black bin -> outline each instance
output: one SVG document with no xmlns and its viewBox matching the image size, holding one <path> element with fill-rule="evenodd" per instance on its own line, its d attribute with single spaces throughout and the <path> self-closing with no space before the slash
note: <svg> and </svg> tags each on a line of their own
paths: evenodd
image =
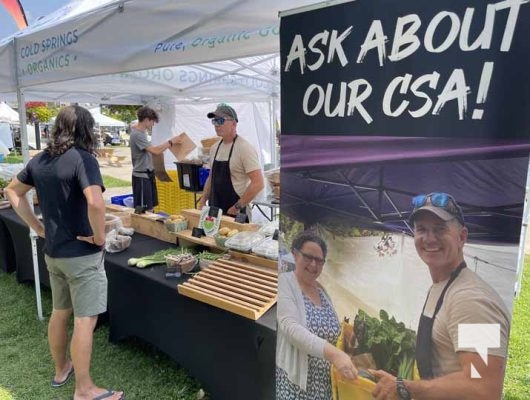
<svg viewBox="0 0 530 400">
<path fill-rule="evenodd" d="M 201 165 L 188 163 L 175 162 L 177 168 L 179 184 L 180 188 L 188 191 L 199 192 L 203 190 L 205 181 L 204 174 L 205 176 L 205 171 L 210 171 L 201 167 Z"/>
</svg>

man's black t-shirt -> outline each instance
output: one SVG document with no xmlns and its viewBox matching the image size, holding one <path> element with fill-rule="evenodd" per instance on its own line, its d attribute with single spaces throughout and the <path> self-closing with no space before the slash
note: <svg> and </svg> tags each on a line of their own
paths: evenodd
<svg viewBox="0 0 530 400">
<path fill-rule="evenodd" d="M 49 257 L 61 258 L 77 257 L 95 253 L 101 250 L 100 247 L 76 239 L 77 236 L 91 236 L 93 233 L 89 224 L 87 204 L 83 191 L 87 186 L 98 185 L 104 190 L 102 179 L 98 163 L 95 157 L 85 150 L 75 148 L 71 148 L 60 156 L 52 157 L 44 151 L 35 156 L 17 176 L 19 181 L 36 188 L 45 227 L 45 252 Z"/>
</svg>

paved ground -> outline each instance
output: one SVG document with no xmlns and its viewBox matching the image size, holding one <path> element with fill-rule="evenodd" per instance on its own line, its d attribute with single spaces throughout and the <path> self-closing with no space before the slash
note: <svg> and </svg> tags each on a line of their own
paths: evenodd
<svg viewBox="0 0 530 400">
<path fill-rule="evenodd" d="M 117 178 L 131 182 L 132 166 L 130 152 L 130 147 L 115 147 L 107 146 L 104 148 L 113 149 L 113 155 L 119 157 L 126 157 L 120 161 L 120 167 L 115 163 L 110 163 L 105 159 L 100 159 L 100 168 L 101 174 Z M 132 187 L 120 187 L 118 188 L 108 188 L 104 193 L 104 197 L 106 201 L 110 202 L 110 198 L 114 196 L 128 194 L 132 193 Z"/>
</svg>

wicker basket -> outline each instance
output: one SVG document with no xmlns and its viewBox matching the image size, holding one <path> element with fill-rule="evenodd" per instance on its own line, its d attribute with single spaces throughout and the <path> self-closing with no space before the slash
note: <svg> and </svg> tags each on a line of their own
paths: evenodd
<svg viewBox="0 0 530 400">
<path fill-rule="evenodd" d="M 182 273 L 186 273 L 192 270 L 196 266 L 197 262 L 197 257 L 190 255 L 169 255 L 165 256 L 167 271 L 178 271 Z M 183 256 L 189 256 L 184 262 L 182 259 Z"/>
</svg>

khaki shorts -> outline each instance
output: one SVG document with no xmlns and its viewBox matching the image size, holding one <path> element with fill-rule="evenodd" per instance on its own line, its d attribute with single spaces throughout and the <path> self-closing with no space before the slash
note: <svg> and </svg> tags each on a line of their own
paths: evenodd
<svg viewBox="0 0 530 400">
<path fill-rule="evenodd" d="M 74 317 L 85 317 L 98 315 L 106 311 L 107 305 L 107 279 L 104 267 L 104 252 L 100 252 L 86 256 L 67 258 L 53 258 L 45 255 L 45 259 L 50 276 L 50 282 L 52 293 L 53 308 L 57 310 L 64 310 L 73 308 Z"/>
</svg>

